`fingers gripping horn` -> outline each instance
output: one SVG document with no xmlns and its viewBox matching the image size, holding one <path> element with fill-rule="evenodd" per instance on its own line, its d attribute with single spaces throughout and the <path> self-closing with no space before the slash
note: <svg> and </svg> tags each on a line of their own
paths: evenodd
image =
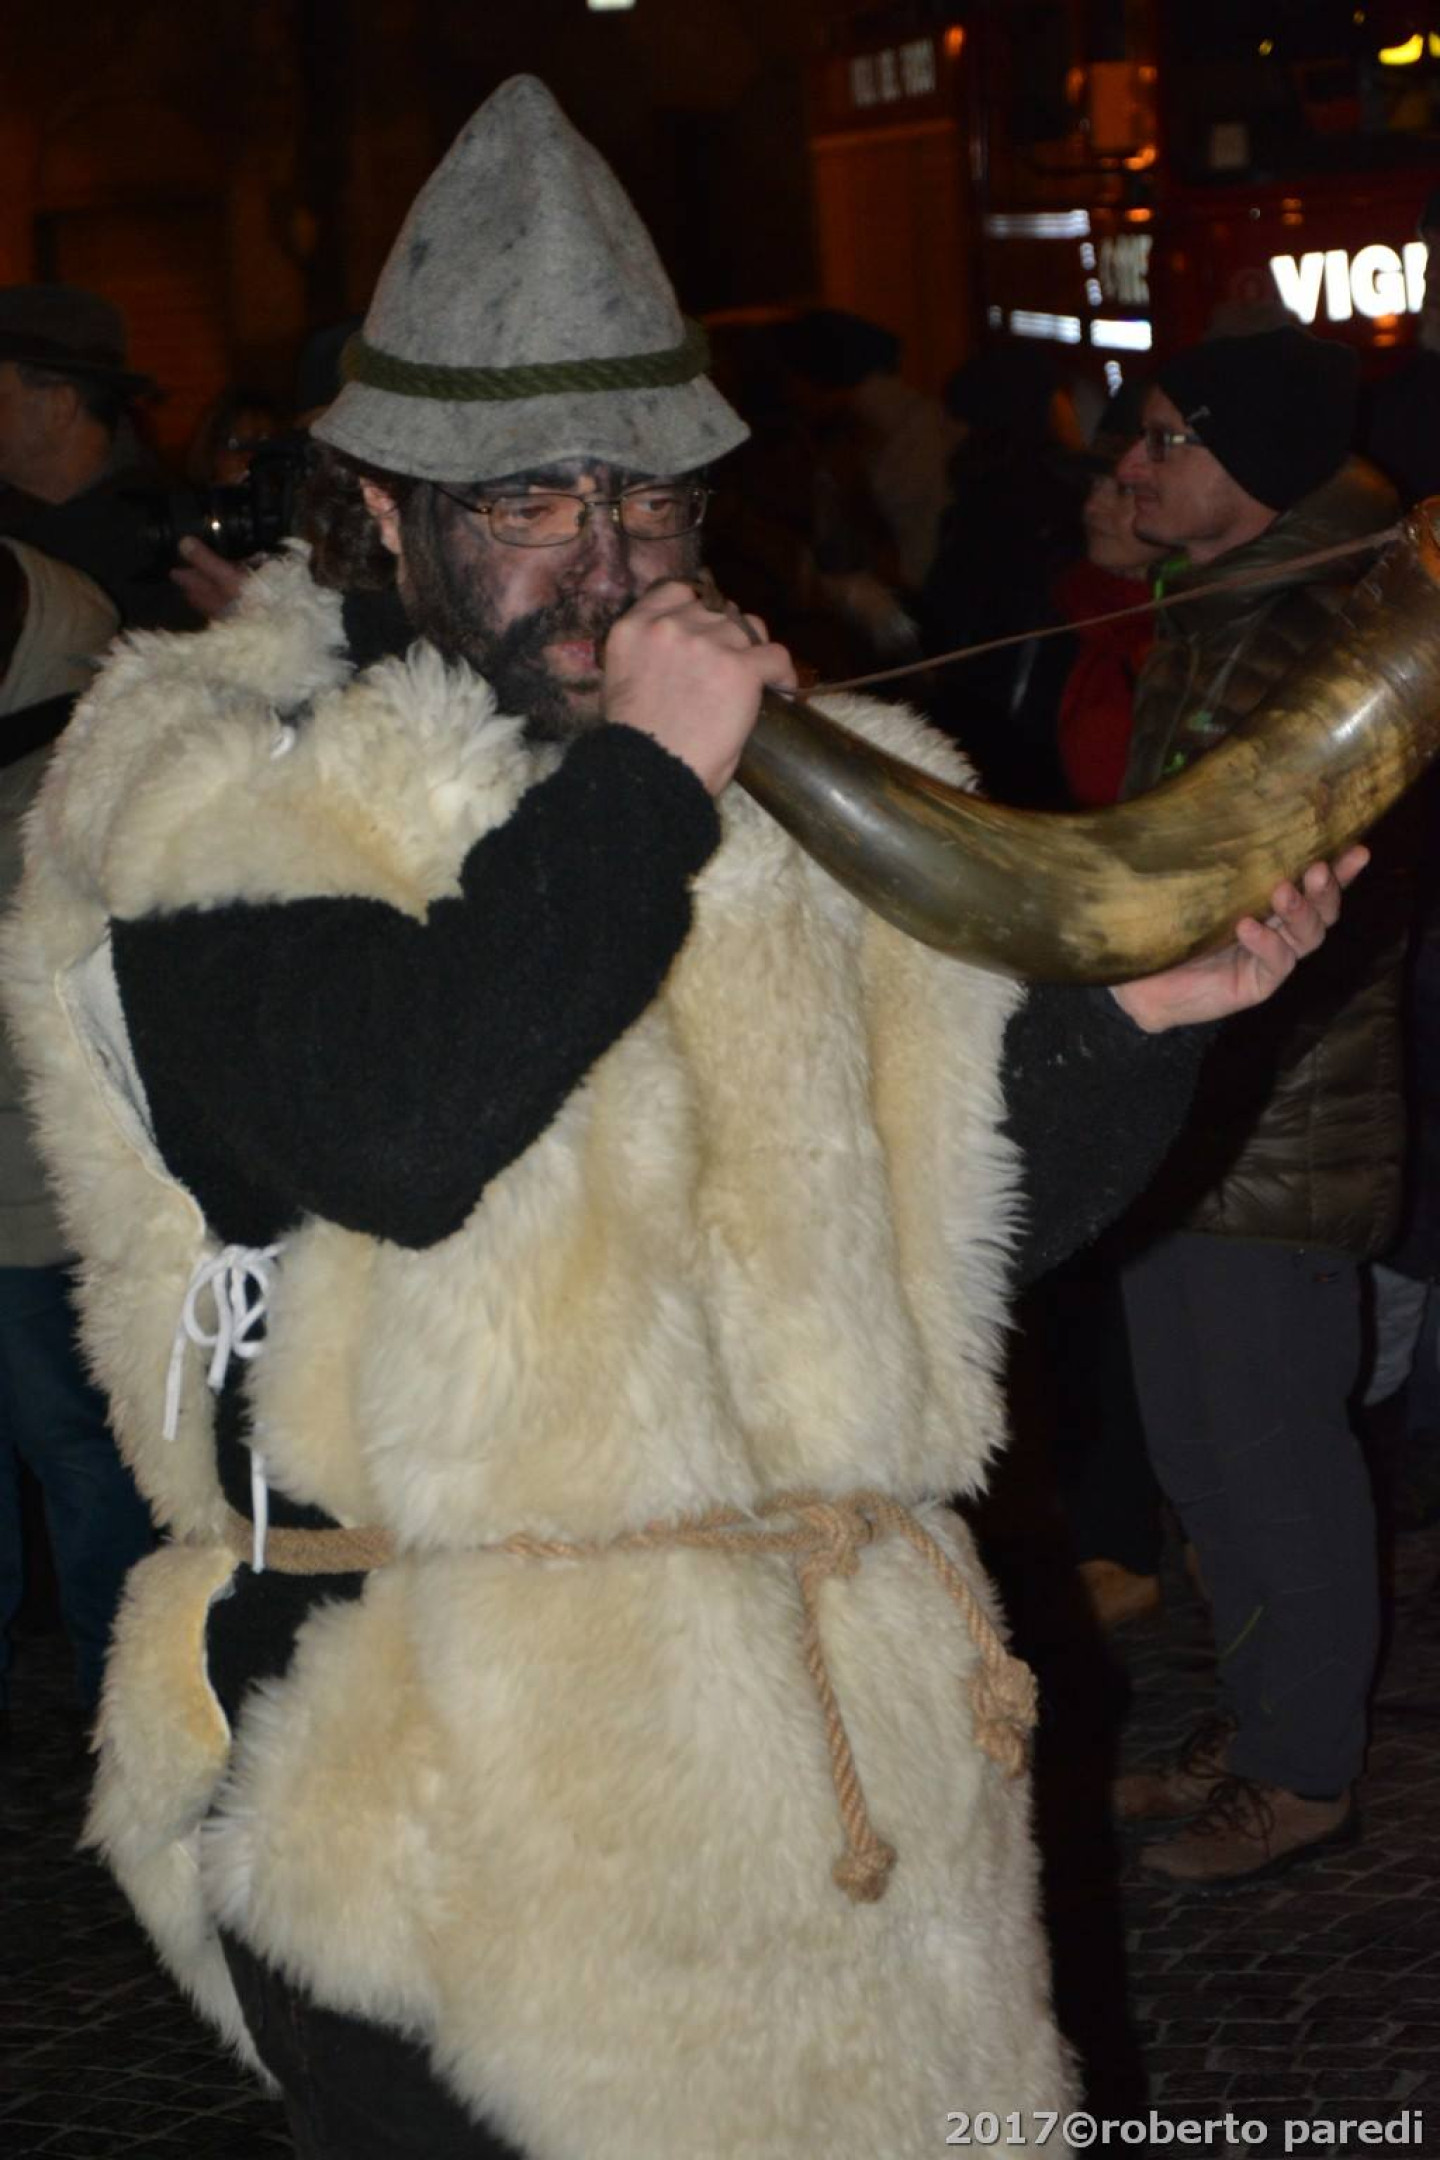
<svg viewBox="0 0 1440 2160">
<path fill-rule="evenodd" d="M 993 804 L 921 772 L 838 727 L 812 706 L 768 694 L 738 771 L 742 784 L 838 882 L 903 932 L 976 965 L 1032 980 L 1111 984 L 1146 975 L 1225 942 L 1240 916 L 1267 914 L 1274 885 L 1318 859 L 1331 859 L 1370 828 L 1440 750 L 1440 552 L 1430 518 L 1439 501 L 1412 512 L 1397 540 L 1356 587 L 1331 630 L 1261 708 L 1199 763 L 1142 798 L 1089 814 L 1034 813 Z"/>
</svg>

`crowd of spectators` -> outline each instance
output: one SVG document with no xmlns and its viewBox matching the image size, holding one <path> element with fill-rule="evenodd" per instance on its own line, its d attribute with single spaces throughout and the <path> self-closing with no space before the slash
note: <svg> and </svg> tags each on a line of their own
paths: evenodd
<svg viewBox="0 0 1440 2160">
<path fill-rule="evenodd" d="M 1141 1864 L 1188 1881 L 1256 1878 L 1351 1834 L 1379 1632 L 1375 1477 L 1385 1532 L 1433 1513 L 1436 1405 L 1433 1216 L 1433 901 L 1416 887 L 1423 790 L 1375 835 L 1373 867 L 1325 961 L 1261 1014 L 1228 1026 L 1208 1057 L 1193 1115 L 1156 1187 L 1098 1253 L 1072 1263 L 1034 1296 L 1020 1353 L 1049 1363 L 1055 1451 L 1085 1592 L 1102 1627 L 1154 1612 L 1166 1501 L 1186 1539 L 1191 1579 L 1211 1604 L 1219 1663 L 1217 1709 L 1175 1762 L 1121 1783 L 1117 1815 L 1161 1829 Z M 798 575 L 748 587 L 743 554 L 727 566 L 741 602 L 763 607 L 821 678 L 886 667 L 913 647 L 936 664 L 897 686 L 957 738 L 992 797 L 1045 810 L 1092 809 L 1149 792 L 1209 753 L 1274 692 L 1332 619 L 1368 562 L 1362 543 L 1436 483 L 1425 446 L 1437 440 L 1431 309 L 1410 362 L 1362 400 L 1354 354 L 1273 315 L 1219 334 L 1119 390 L 1086 436 L 1062 369 L 1048 352 L 1023 346 L 969 360 L 923 417 L 919 393 L 899 401 L 895 340 L 829 311 L 769 331 L 765 423 L 755 455 L 775 478 L 767 499 L 787 506 Z M 936 457 L 947 416 L 953 433 L 943 501 L 910 489 L 910 533 L 879 480 L 894 436 Z M 1402 1042 L 1409 1046 L 1411 1145 L 1406 1153 Z M 1349 540 L 1355 556 L 1311 566 L 1308 557 Z M 766 489 L 746 489 L 752 520 Z"/>
</svg>

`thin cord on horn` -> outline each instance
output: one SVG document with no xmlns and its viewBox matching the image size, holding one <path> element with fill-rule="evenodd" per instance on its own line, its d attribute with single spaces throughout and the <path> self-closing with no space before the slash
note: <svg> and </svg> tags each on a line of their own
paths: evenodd
<svg viewBox="0 0 1440 2160">
<path fill-rule="evenodd" d="M 1145 614 L 1157 614 L 1215 594 L 1273 582 L 1279 570 L 1291 573 L 1362 553 L 1377 552 L 1402 536 L 1404 527 L 1398 523 L 1379 532 L 1317 550 L 1262 568 L 1235 573 L 1192 590 L 1156 598 L 1086 618 L 1036 628 L 972 644 L 929 658 L 843 680 L 809 685 L 805 695 L 812 697 L 855 690 L 924 673 L 986 653 L 1088 629 Z"/>
</svg>

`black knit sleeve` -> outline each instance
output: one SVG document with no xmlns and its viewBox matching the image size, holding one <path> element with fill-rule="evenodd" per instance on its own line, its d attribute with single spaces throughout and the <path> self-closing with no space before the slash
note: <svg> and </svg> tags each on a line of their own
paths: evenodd
<svg viewBox="0 0 1440 2160">
<path fill-rule="evenodd" d="M 1100 1234 L 1145 1188 L 1172 1144 L 1189 1108 L 1202 1058 L 1217 1029 L 1212 1025 L 1179 1028 L 1150 1036 L 1132 1022 L 1108 991 L 1037 985 L 1010 1024 L 1005 1041 L 1003 1072 L 1007 1130 L 1023 1152 L 1026 1235 L 1017 1262 L 1019 1283 L 1033 1281 Z"/>
<path fill-rule="evenodd" d="M 422 923 L 372 899 L 319 899 L 178 913 L 113 924 L 115 971 L 161 1151 L 227 1241 L 263 1243 L 307 1213 L 418 1248 L 457 1230 L 489 1181 L 541 1134 L 592 1064 L 653 999 L 690 926 L 689 881 L 719 841 L 716 808 L 690 770 L 644 735 L 617 726 L 580 740 L 554 775 L 527 793 L 509 822 L 477 843 L 463 864 L 460 895 L 434 903 Z"/>
</svg>

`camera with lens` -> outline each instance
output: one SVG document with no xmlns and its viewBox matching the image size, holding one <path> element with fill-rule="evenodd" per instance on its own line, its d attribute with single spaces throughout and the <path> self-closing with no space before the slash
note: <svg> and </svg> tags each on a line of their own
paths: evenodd
<svg viewBox="0 0 1440 2160">
<path fill-rule="evenodd" d="M 149 572 L 158 576 L 169 570 L 179 559 L 180 541 L 195 537 L 220 556 L 235 562 L 272 551 L 296 529 L 299 495 L 311 463 L 310 436 L 299 432 L 254 443 L 246 478 L 235 485 L 136 491 L 129 498 L 140 510 L 136 541 Z"/>
</svg>

